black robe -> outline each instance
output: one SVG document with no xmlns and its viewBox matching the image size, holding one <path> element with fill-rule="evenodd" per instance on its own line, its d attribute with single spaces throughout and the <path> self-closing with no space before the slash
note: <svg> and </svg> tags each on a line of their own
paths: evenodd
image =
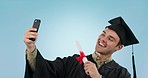
<svg viewBox="0 0 148 78">
<path fill-rule="evenodd" d="M 43 58 L 39 52 L 38 50 L 37 52 L 36 61 L 36 65 L 34 73 L 33 71 L 32 71 L 27 60 L 26 59 L 26 64 L 25 77 L 23 78 L 90 78 L 90 76 L 86 75 L 84 69 L 83 64 L 80 64 L 79 61 L 76 60 L 76 56 L 77 57 L 80 55 L 76 55 L 76 54 L 72 56 L 61 58 L 58 57 L 56 60 L 52 61 L 47 60 Z M 102 78 L 131 78 L 130 74 L 129 73 L 126 68 L 122 67 L 113 60 L 112 61 L 105 64 L 98 69 L 99 72 L 102 76 Z M 90 61 L 96 64 L 92 57 L 92 55 L 88 55 L 87 58 Z"/>
</svg>

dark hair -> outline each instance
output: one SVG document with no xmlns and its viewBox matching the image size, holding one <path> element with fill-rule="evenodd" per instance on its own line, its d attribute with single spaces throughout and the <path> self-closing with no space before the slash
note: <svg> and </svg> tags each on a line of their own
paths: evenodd
<svg viewBox="0 0 148 78">
<path fill-rule="evenodd" d="M 120 39 L 117 45 L 118 47 L 118 45 L 122 45 L 122 43 Z"/>
</svg>

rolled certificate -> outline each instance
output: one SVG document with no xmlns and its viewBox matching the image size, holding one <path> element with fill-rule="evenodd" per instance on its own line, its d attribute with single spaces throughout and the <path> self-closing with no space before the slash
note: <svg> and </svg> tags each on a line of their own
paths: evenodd
<svg viewBox="0 0 148 78">
<path fill-rule="evenodd" d="M 88 62 L 87 57 L 83 57 L 82 61 L 83 59 L 83 63 L 85 63 L 87 60 Z"/>
<path fill-rule="evenodd" d="M 84 64 L 87 60 L 88 62 L 87 58 L 84 53 L 78 41 L 76 41 L 76 45 L 80 53 L 80 57 L 78 57 L 78 61 L 80 61 L 80 64 L 82 60 Z"/>
</svg>

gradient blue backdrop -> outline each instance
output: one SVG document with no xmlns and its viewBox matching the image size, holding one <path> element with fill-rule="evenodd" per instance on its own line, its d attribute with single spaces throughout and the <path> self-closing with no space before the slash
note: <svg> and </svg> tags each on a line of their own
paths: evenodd
<svg viewBox="0 0 148 78">
<path fill-rule="evenodd" d="M 80 40 L 79 41 L 86 55 L 87 54 L 93 53 L 98 35 L 101 33 L 105 26 L 109 25 L 107 21 L 113 18 L 118 16 L 122 16 L 128 24 L 140 42 L 140 44 L 134 45 L 135 56 L 137 73 L 138 78 L 147 78 L 147 71 L 148 67 L 147 56 L 148 55 L 147 51 L 148 35 L 147 37 L 148 29 L 148 9 L 147 0 L 90 0 L 8 0 L 0 0 L 0 39 L 0 48 L 1 52 L 0 57 L 0 78 L 23 78 L 25 69 L 25 51 L 26 47 L 23 40 L 24 34 L 25 31 L 32 26 L 33 21 L 36 17 L 42 20 L 41 25 L 39 31 L 39 37 L 36 44 L 41 53 L 44 57 L 48 59 L 53 60 L 57 57 L 62 57 L 72 55 L 75 53 L 79 53 L 76 47 L 75 42 L 76 40 Z M 122 65 L 127 68 L 128 68 L 129 72 L 133 75 L 131 57 L 131 45 L 113 54 L 113 58 Z"/>
</svg>

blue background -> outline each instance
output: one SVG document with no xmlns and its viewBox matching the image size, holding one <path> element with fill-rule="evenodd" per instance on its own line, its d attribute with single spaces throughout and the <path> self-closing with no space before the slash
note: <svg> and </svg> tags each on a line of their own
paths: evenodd
<svg viewBox="0 0 148 78">
<path fill-rule="evenodd" d="M 113 18 L 118 16 L 122 16 L 134 33 L 141 44 L 134 45 L 134 49 L 137 74 L 138 78 L 147 78 L 147 71 L 148 67 L 147 56 L 148 55 L 147 51 L 148 35 L 147 37 L 148 30 L 147 32 L 148 26 L 148 12 L 147 5 L 148 1 L 146 0 L 89 0 L 8 0 L 0 0 L 0 39 L 0 48 L 1 52 L 0 57 L 0 78 L 23 78 L 25 70 L 25 51 L 26 47 L 23 40 L 24 36 L 24 32 L 31 27 L 35 18 L 38 18 L 42 20 L 41 25 L 39 31 L 39 37 L 36 43 L 37 47 L 40 51 L 44 58 L 48 59 L 53 60 L 57 57 L 71 56 L 76 53 L 79 53 L 76 47 L 75 42 L 77 40 L 79 41 L 86 55 L 94 52 L 96 42 L 99 35 L 101 33 L 105 26 L 110 25 L 107 21 Z M 129 46 L 119 51 L 114 53 L 112 57 L 119 63 L 123 66 L 127 68 L 133 76 L 131 56 L 131 46 Z"/>
</svg>

